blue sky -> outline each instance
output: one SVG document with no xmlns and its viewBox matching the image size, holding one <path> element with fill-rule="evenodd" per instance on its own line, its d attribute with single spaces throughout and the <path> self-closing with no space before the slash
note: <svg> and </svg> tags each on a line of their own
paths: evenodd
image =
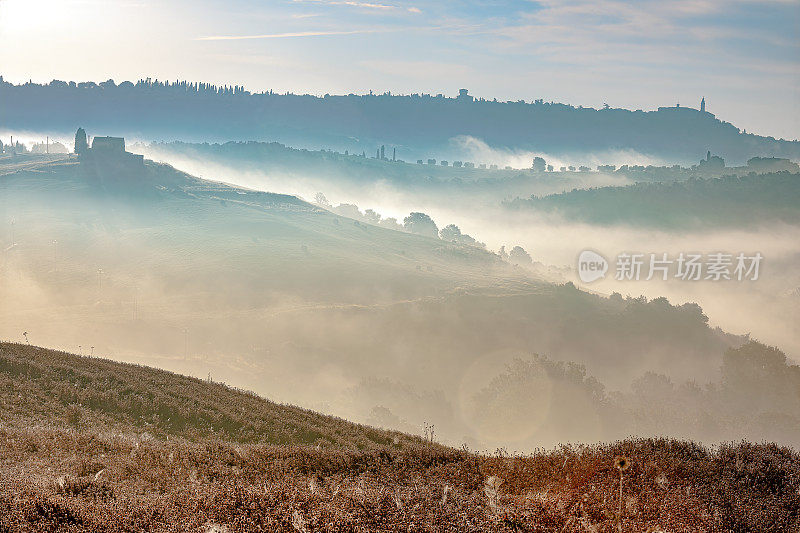
<svg viewBox="0 0 800 533">
<path fill-rule="evenodd" d="M 704 95 L 710 111 L 748 131 L 785 138 L 800 138 L 800 0 L 744 1 L 734 0 L 624 1 L 604 0 L 482 1 L 298 0 L 213 2 L 205 0 L 0 0 L 0 48 L 4 51 L 0 74 L 13 81 L 134 79 L 148 77 L 246 85 L 247 89 L 286 91 L 317 94 L 392 90 L 396 93 L 424 92 L 454 94 L 463 86 L 478 96 L 508 100 L 541 98 L 581 105 L 649 109 L 677 103 L 696 107 Z"/>
</svg>

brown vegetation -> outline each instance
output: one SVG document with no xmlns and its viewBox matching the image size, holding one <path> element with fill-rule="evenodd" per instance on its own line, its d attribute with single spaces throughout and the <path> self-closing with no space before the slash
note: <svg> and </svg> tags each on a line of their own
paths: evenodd
<svg viewBox="0 0 800 533">
<path fill-rule="evenodd" d="M 147 367 L 82 356 L 22 344 L 0 343 L 0 421 L 10 425 L 63 424 L 71 428 L 93 432 L 142 430 L 156 437 L 181 437 L 193 440 L 215 438 L 245 443 L 317 445 L 363 448 L 373 445 L 388 445 L 417 439 L 398 432 L 381 431 L 292 406 L 275 404 L 246 391 L 237 390 L 220 383 L 215 383 Z"/>
<path fill-rule="evenodd" d="M 0 481 L 0 531 L 554 531 L 796 531 L 800 524 L 800 454 L 772 444 L 741 443 L 709 449 L 690 442 L 664 439 L 631 439 L 608 445 L 568 447 L 518 457 L 500 451 L 489 456 L 443 447 L 416 437 L 373 429 L 267 401 L 227 387 L 143 367 L 81 357 L 22 345 L 0 344 Z"/>
<path fill-rule="evenodd" d="M 200 443 L 38 428 L 0 430 L 3 484 L 0 488 L 0 531 L 542 531 L 627 531 L 796 531 L 800 518 L 800 457 L 790 450 L 772 445 L 739 444 L 711 451 L 691 443 L 666 440 L 630 440 L 607 446 L 568 448 L 521 457 L 498 455 L 490 457 L 422 444 L 406 444 L 391 450 L 378 446 L 368 449 L 322 449 L 300 446 L 247 445 L 211 440 Z M 620 473 L 613 460 L 622 453 L 630 459 L 630 468 L 624 471 L 623 500 L 619 500 Z"/>
</svg>

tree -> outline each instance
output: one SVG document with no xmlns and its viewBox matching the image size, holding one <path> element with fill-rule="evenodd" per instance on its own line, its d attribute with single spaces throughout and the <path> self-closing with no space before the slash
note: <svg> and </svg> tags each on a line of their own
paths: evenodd
<svg viewBox="0 0 800 533">
<path fill-rule="evenodd" d="M 83 128 L 78 128 L 78 129 L 75 135 L 75 140 L 74 153 L 79 154 L 85 153 L 88 149 L 88 145 L 86 133 Z"/>
<path fill-rule="evenodd" d="M 404 229 L 408 232 L 427 236 L 435 238 L 438 238 L 439 234 L 438 228 L 432 219 L 426 214 L 419 212 L 411 212 L 404 220 Z"/>
<path fill-rule="evenodd" d="M 398 231 L 403 231 L 404 228 L 398 222 L 396 218 L 390 217 L 389 218 L 381 219 L 378 224 L 383 227 Z"/>
<path fill-rule="evenodd" d="M 537 156 L 533 158 L 532 169 L 536 172 L 543 172 L 547 169 L 546 161 L 541 157 Z"/>
<path fill-rule="evenodd" d="M 471 236 L 467 234 L 462 233 L 459 227 L 453 224 L 449 224 L 439 232 L 440 238 L 443 240 L 460 244 L 480 247 L 485 248 L 485 244 L 478 241 Z"/>
<path fill-rule="evenodd" d="M 523 248 L 519 246 L 515 246 L 509 253 L 509 259 L 512 263 L 521 265 L 532 264 L 532 258 Z"/>
<path fill-rule="evenodd" d="M 361 220 L 363 217 L 363 215 L 356 204 L 342 204 L 332 209 L 336 214 L 356 220 Z"/>
<path fill-rule="evenodd" d="M 318 192 L 315 196 L 315 203 L 321 206 L 328 207 L 330 207 L 330 203 L 322 192 Z"/>
<path fill-rule="evenodd" d="M 606 396 L 603 385 L 585 372 L 585 367 L 577 364 L 552 361 L 544 357 L 535 355 L 525 358 L 516 358 L 507 364 L 503 372 L 486 375 L 484 385 L 469 397 L 465 405 L 471 421 L 485 437 L 494 441 L 527 445 L 542 439 L 558 439 L 591 440 L 597 438 L 597 421 L 604 408 Z"/>
<path fill-rule="evenodd" d="M 371 209 L 366 209 L 363 217 L 365 220 L 367 222 L 374 225 L 378 225 L 381 220 L 381 215 L 373 210 Z"/>
<path fill-rule="evenodd" d="M 455 224 L 450 224 L 441 229 L 440 234 L 441 239 L 450 242 L 458 242 L 462 234 L 460 230 Z"/>
<path fill-rule="evenodd" d="M 726 394 L 726 400 L 740 409 L 795 412 L 800 408 L 800 367 L 788 364 L 786 354 L 774 347 L 770 347 L 754 341 L 750 341 L 738 348 L 729 348 L 723 356 L 722 375 L 723 390 Z"/>
</svg>

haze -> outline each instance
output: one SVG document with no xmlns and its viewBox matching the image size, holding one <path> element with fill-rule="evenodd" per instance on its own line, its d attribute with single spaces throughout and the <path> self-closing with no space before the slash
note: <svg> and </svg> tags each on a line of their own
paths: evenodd
<svg viewBox="0 0 800 533">
<path fill-rule="evenodd" d="M 426 92 L 452 94 L 464 86 L 478 97 L 528 101 L 538 98 L 598 108 L 604 105 L 648 110 L 677 103 L 695 105 L 703 95 L 709 100 L 709 110 L 750 132 L 795 140 L 800 132 L 800 52 L 797 35 L 799 13 L 794 1 L 601 1 L 491 1 L 345 2 L 322 0 L 259 2 L 250 0 L 153 2 L 148 0 L 0 0 L 0 49 L 17 51 L 4 56 L 2 75 L 14 82 L 81 79 L 88 80 L 156 78 L 201 80 L 224 85 L 234 80 L 249 90 L 321 94 Z"/>
</svg>

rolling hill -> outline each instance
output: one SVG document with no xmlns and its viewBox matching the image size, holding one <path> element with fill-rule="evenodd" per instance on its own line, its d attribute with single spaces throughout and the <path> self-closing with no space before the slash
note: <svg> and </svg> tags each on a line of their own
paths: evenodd
<svg viewBox="0 0 800 533">
<path fill-rule="evenodd" d="M 358 223 L 292 197 L 205 181 L 149 161 L 136 171 L 111 169 L 98 173 L 69 159 L 17 167 L 0 176 L 0 207 L 5 222 L 0 281 L 0 335 L 70 348 L 60 350 L 0 341 L 0 531 L 350 531 L 570 531 L 593 530 L 790 531 L 798 526 L 800 456 L 776 444 L 723 444 L 711 449 L 689 441 L 649 437 L 547 451 L 535 448 L 569 440 L 611 442 L 619 435 L 695 435 L 715 441 L 745 437 L 797 443 L 798 369 L 778 350 L 710 328 L 698 305 L 673 306 L 665 300 L 596 295 L 546 281 L 481 249 Z M 267 400 L 219 382 L 248 388 L 280 401 L 316 407 L 316 412 Z M 470 452 L 490 445 L 499 447 L 495 454 Z M 318 411 L 370 423 L 362 426 Z M 464 444 L 460 451 L 438 443 Z M 151 369 L 142 362 L 179 372 Z"/>
<path fill-rule="evenodd" d="M 382 292 L 391 297 L 411 297 L 428 292 L 434 287 L 453 288 L 455 278 L 477 284 L 490 284 L 502 277 L 525 279 L 496 256 L 482 250 L 363 224 L 331 213 L 292 196 L 254 191 L 219 183 L 200 180 L 167 166 L 148 163 L 141 171 L 120 175 L 111 170 L 100 176 L 87 174 L 80 164 L 69 160 L 1 176 L 5 220 L 13 220 L 20 253 L 39 263 L 69 262 L 77 256 L 110 272 L 122 266 L 144 278 L 155 271 L 170 284 L 188 284 L 201 291 L 210 287 L 213 275 L 236 273 L 235 277 L 227 276 L 235 295 L 260 299 L 280 292 L 299 293 L 316 300 L 359 301 L 355 286 L 371 294 Z M 164 254 L 172 254 L 178 261 L 163 261 Z M 79 229 L 92 236 L 77 235 Z"/>
<path fill-rule="evenodd" d="M 70 158 L 10 171 L 0 177 L 0 207 L 4 221 L 0 275 L 0 336 L 21 341 L 23 331 L 31 342 L 83 354 L 92 354 L 234 384 L 274 399 L 369 424 L 415 432 L 426 423 L 435 425 L 442 441 L 479 447 L 506 445 L 522 447 L 560 442 L 558 421 L 567 407 L 588 417 L 569 438 L 607 441 L 622 436 L 592 396 L 623 393 L 650 371 L 678 387 L 687 382 L 718 384 L 726 350 L 749 339 L 714 329 L 697 304 L 671 305 L 667 300 L 598 295 L 543 279 L 536 269 L 515 266 L 482 249 L 374 226 L 343 217 L 291 196 L 255 191 L 195 178 L 168 166 L 147 162 L 136 171 L 108 169 L 99 173 Z M 536 417 L 523 424 L 509 419 L 509 427 L 525 431 L 491 431 L 472 425 L 474 406 L 517 360 L 530 361 L 538 354 L 533 371 L 550 381 Z M 716 441 L 732 433 L 730 424 L 709 430 L 680 420 L 675 426 L 686 435 Z M 581 401 L 573 405 L 558 401 L 561 385 L 578 390 Z M 643 434 L 652 434 L 654 426 L 642 424 Z M 609 389 L 597 393 L 592 380 Z"/>
<path fill-rule="evenodd" d="M 515 200 L 504 203 L 508 209 L 516 212 L 552 216 L 564 220 L 577 221 L 606 226 L 630 225 L 668 230 L 695 230 L 707 228 L 742 228 L 781 223 L 796 225 L 800 222 L 800 173 L 779 172 L 760 175 L 734 176 L 707 179 L 697 178 L 669 183 L 639 183 L 622 187 L 604 187 L 579 190 Z"/>
<path fill-rule="evenodd" d="M 234 389 L 223 384 L 183 376 L 157 369 L 93 358 L 28 345 L 0 342 L 0 380 L 2 384 L 2 411 L 0 419 L 4 425 L 19 427 L 41 426 L 60 429 L 69 428 L 96 433 L 131 432 L 138 435 L 144 432 L 161 439 L 179 437 L 194 441 L 221 439 L 234 442 L 285 445 L 329 446 L 364 449 L 377 446 L 398 446 L 421 441 L 403 434 L 362 426 L 288 405 L 277 404 L 263 399 L 250 392 Z"/>
<path fill-rule="evenodd" d="M 45 85 L 30 83 L 16 85 L 0 80 L 0 109 L 6 128 L 30 131 L 73 132 L 76 124 L 140 139 L 173 139 L 207 141 L 242 139 L 272 140 L 303 147 L 324 147 L 373 155 L 381 145 L 397 146 L 400 157 L 411 160 L 423 157 L 457 156 L 453 139 L 466 136 L 476 138 L 497 149 L 528 150 L 547 153 L 580 154 L 619 150 L 631 150 L 668 160 L 694 164 L 709 150 L 741 165 L 752 156 L 800 157 L 800 143 L 749 134 L 709 113 L 686 107 L 662 107 L 655 111 L 586 108 L 539 100 L 502 102 L 464 97 L 455 98 L 427 95 L 307 95 L 264 93 L 255 95 L 241 88 L 222 88 L 188 82 L 166 83 L 147 79 L 136 82 L 68 83 L 57 80 Z"/>
<path fill-rule="evenodd" d="M 796 530 L 800 513 L 800 457 L 794 450 L 770 444 L 741 443 L 709 449 L 685 440 L 637 439 L 511 456 L 503 450 L 491 455 L 443 447 L 434 443 L 435 433 L 426 432 L 426 439 L 356 425 L 289 406 L 278 405 L 227 387 L 158 370 L 18 344 L 0 343 L 0 528 L 4 531 L 73 531 L 77 532 L 170 531 L 234 532 L 255 531 L 305 532 L 316 531 L 602 531 L 606 530 L 783 532 Z"/>
</svg>

